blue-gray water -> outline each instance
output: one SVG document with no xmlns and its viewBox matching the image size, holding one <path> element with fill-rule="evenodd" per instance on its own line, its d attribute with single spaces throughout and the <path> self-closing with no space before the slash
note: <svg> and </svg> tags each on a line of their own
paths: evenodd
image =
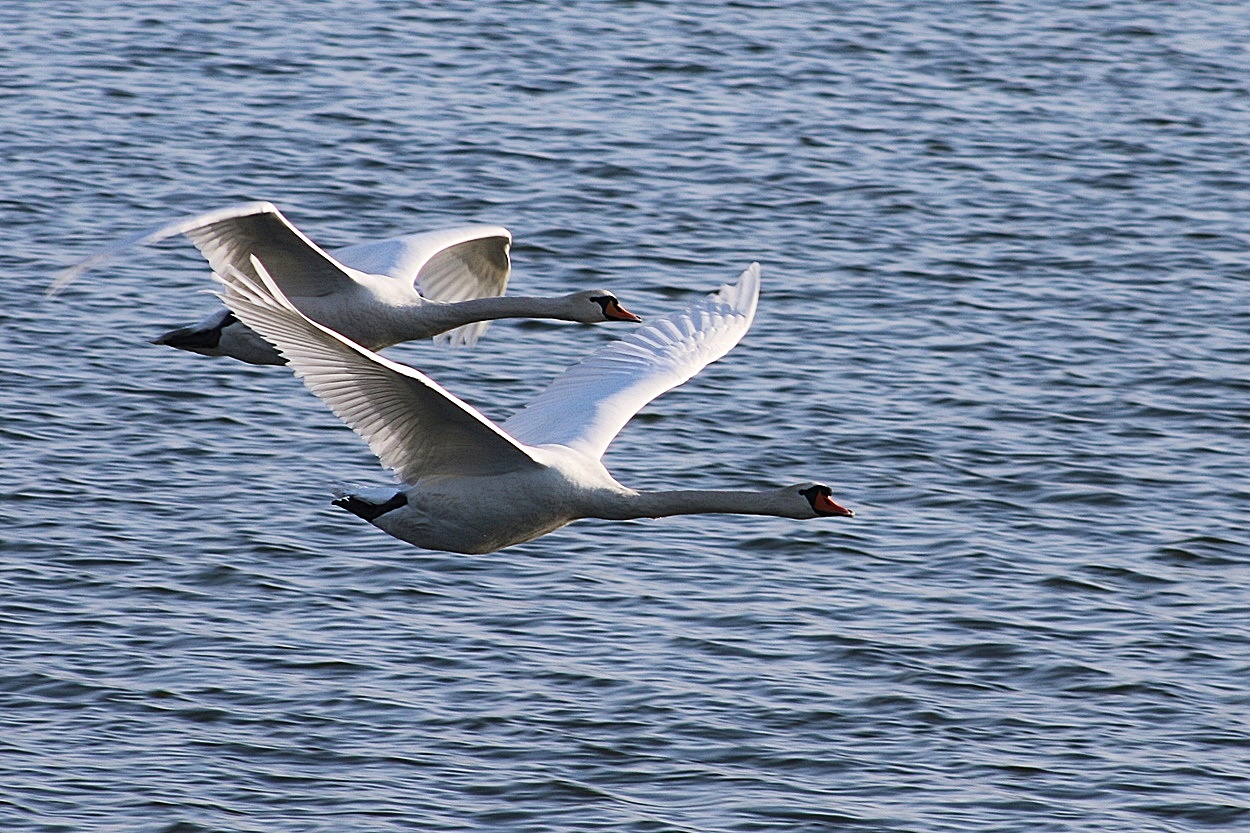
<svg viewBox="0 0 1250 833">
<path fill-rule="evenodd" d="M 1178 831 L 1250 827 L 1250 453 L 1250 20 L 1240 2 L 689 2 L 193 3 L 95 0 L 0 5 L 0 223 L 3 479 L 0 515 L 0 829 L 7 831 L 1010 831 Z M 606 458 L 622 482 L 639 487 L 761 486 L 824 478 L 859 517 L 826 523 L 718 516 L 615 524 L 590 520 L 491 557 L 452 556 L 410 548 L 328 504 L 334 482 L 387 483 L 369 450 L 284 370 L 209 360 L 145 343 L 215 305 L 204 263 L 182 239 L 133 253 L 47 302 L 40 294 L 55 272 L 117 237 L 178 215 L 266 198 L 327 247 L 468 221 L 506 224 L 516 235 L 512 292 L 540 294 L 607 285 L 642 315 L 662 315 L 761 260 L 765 292 L 753 331 L 725 360 L 646 408 Z M 619 328 L 499 323 L 472 352 L 413 345 L 392 351 L 499 418 Z"/>
</svg>

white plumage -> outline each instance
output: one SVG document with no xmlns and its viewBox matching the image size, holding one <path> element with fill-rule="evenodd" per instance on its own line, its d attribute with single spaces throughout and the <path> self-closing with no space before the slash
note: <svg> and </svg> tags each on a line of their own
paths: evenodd
<svg viewBox="0 0 1250 833">
<path fill-rule="evenodd" d="M 286 297 L 308 316 L 374 350 L 409 340 L 435 338 L 457 345 L 473 345 L 492 320 L 503 318 L 547 318 L 585 323 L 641 320 L 621 306 L 614 294 L 606 290 L 588 290 L 557 297 L 503 296 L 510 274 L 511 233 L 501 226 L 470 225 L 408 235 L 326 251 L 305 236 L 270 202 L 254 202 L 185 218 L 122 239 L 59 274 L 47 292 L 55 296 L 80 275 L 131 248 L 181 234 L 193 242 L 218 275 L 230 268 L 259 281 L 250 259 L 259 259 Z M 228 356 L 254 364 L 282 364 L 278 352 L 221 308 L 195 324 L 168 332 L 154 341 L 205 355 Z"/>
<path fill-rule="evenodd" d="M 276 345 L 306 385 L 367 442 L 384 465 L 394 470 L 405 487 L 386 492 L 344 494 L 335 502 L 398 538 L 426 548 L 481 554 L 526 541 L 584 517 L 623 519 L 699 513 L 746 513 L 803 519 L 854 514 L 833 501 L 828 486 L 812 482 L 765 491 L 688 490 L 641 493 L 617 483 L 599 459 L 626 421 L 655 396 L 685 381 L 730 350 L 750 327 L 759 297 L 759 265 L 751 264 L 737 282 L 601 348 L 560 376 L 528 406 L 499 426 L 415 369 L 384 358 L 303 315 L 283 294 L 260 260 L 253 257 L 249 275 L 229 267 L 222 272 L 223 299 L 239 318 Z"/>
</svg>

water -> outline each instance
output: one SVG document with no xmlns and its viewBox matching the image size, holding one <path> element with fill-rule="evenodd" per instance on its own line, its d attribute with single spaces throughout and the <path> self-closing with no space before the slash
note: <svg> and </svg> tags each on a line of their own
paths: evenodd
<svg viewBox="0 0 1250 833">
<path fill-rule="evenodd" d="M 17 831 L 1151 831 L 1243 829 L 1250 824 L 1248 453 L 1250 372 L 1250 20 L 1238 3 L 758 3 L 9 3 L 0 8 L 0 148 L 4 480 L 0 516 L 0 828 Z M 334 482 L 386 483 L 370 452 L 284 371 L 201 359 L 144 343 L 214 304 L 199 255 L 175 240 L 94 273 L 53 302 L 40 294 L 55 272 L 112 239 L 176 215 L 269 198 L 327 247 L 470 220 L 506 224 L 517 237 L 512 291 L 538 294 L 607 285 L 642 315 L 661 315 L 761 260 L 766 284 L 755 328 L 725 360 L 650 406 L 608 452 L 620 480 L 641 488 L 749 487 L 824 478 L 859 516 L 847 523 L 700 517 L 620 524 L 588 521 L 491 557 L 446 556 L 405 546 L 327 504 Z M 413 344 L 393 351 L 500 419 L 614 331 L 540 323 L 499 325 L 470 353 Z"/>
</svg>

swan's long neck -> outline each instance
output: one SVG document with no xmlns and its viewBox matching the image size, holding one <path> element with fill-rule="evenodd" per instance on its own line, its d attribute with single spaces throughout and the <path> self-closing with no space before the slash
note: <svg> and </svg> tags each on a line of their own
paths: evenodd
<svg viewBox="0 0 1250 833">
<path fill-rule="evenodd" d="M 801 504 L 796 504 L 793 497 L 778 491 L 676 490 L 670 491 L 621 493 L 597 507 L 592 516 L 610 520 L 623 520 L 695 514 L 738 514 L 793 517 L 801 510 Z"/>
<path fill-rule="evenodd" d="M 576 320 L 568 302 L 563 298 L 515 296 L 496 296 L 451 303 L 431 303 L 422 308 L 422 314 L 447 329 L 479 321 L 513 318 L 541 318 L 563 320 Z"/>
<path fill-rule="evenodd" d="M 344 334 L 366 347 L 377 350 L 405 341 L 427 339 L 461 326 L 478 322 L 506 318 L 540 318 L 574 320 L 568 299 L 518 296 L 500 296 L 448 303 L 431 301 L 396 303 L 371 299 L 348 311 L 338 306 L 318 307 L 315 300 L 304 300 L 300 308 L 306 315 Z"/>
</svg>

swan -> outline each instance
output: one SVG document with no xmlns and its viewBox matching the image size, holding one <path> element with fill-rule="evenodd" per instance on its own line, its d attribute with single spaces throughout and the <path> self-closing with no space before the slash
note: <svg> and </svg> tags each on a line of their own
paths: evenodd
<svg viewBox="0 0 1250 833">
<path fill-rule="evenodd" d="M 661 393 L 679 385 L 730 350 L 748 329 L 757 307 L 760 267 L 753 263 L 736 281 L 672 316 L 642 326 L 623 339 L 609 343 L 563 373 L 524 408 L 499 425 L 416 370 L 379 355 L 305 316 L 290 302 L 259 259 L 253 256 L 248 273 L 228 267 L 218 273 L 225 289 L 219 295 L 236 316 L 274 344 L 304 383 L 367 442 L 384 466 L 391 468 L 404 486 L 338 492 L 334 503 L 402 541 L 428 549 L 479 555 L 535 539 L 580 518 L 623 520 L 700 513 L 756 514 L 801 519 L 854 514 L 833 500 L 831 488 L 816 481 L 763 491 L 694 490 L 638 492 L 614 480 L 600 459 L 611 441 L 640 408 Z"/>
<path fill-rule="evenodd" d="M 505 318 L 546 318 L 579 322 L 642 321 L 607 290 L 583 291 L 560 297 L 503 296 L 510 271 L 511 233 L 501 226 L 471 225 L 402 236 L 325 252 L 295 227 L 273 204 L 261 201 L 225 208 L 178 220 L 122 239 L 60 273 L 49 287 L 48 296 L 55 296 L 77 277 L 131 247 L 148 244 L 180 234 L 192 241 L 217 273 L 228 267 L 249 274 L 251 254 L 263 261 L 287 298 L 308 316 L 372 350 L 415 339 L 439 338 L 456 345 L 473 345 L 491 320 Z M 223 306 L 192 325 L 173 329 L 152 342 L 210 356 L 229 356 L 251 364 L 282 364 L 286 362 L 269 342 L 260 337 Z"/>
</svg>

